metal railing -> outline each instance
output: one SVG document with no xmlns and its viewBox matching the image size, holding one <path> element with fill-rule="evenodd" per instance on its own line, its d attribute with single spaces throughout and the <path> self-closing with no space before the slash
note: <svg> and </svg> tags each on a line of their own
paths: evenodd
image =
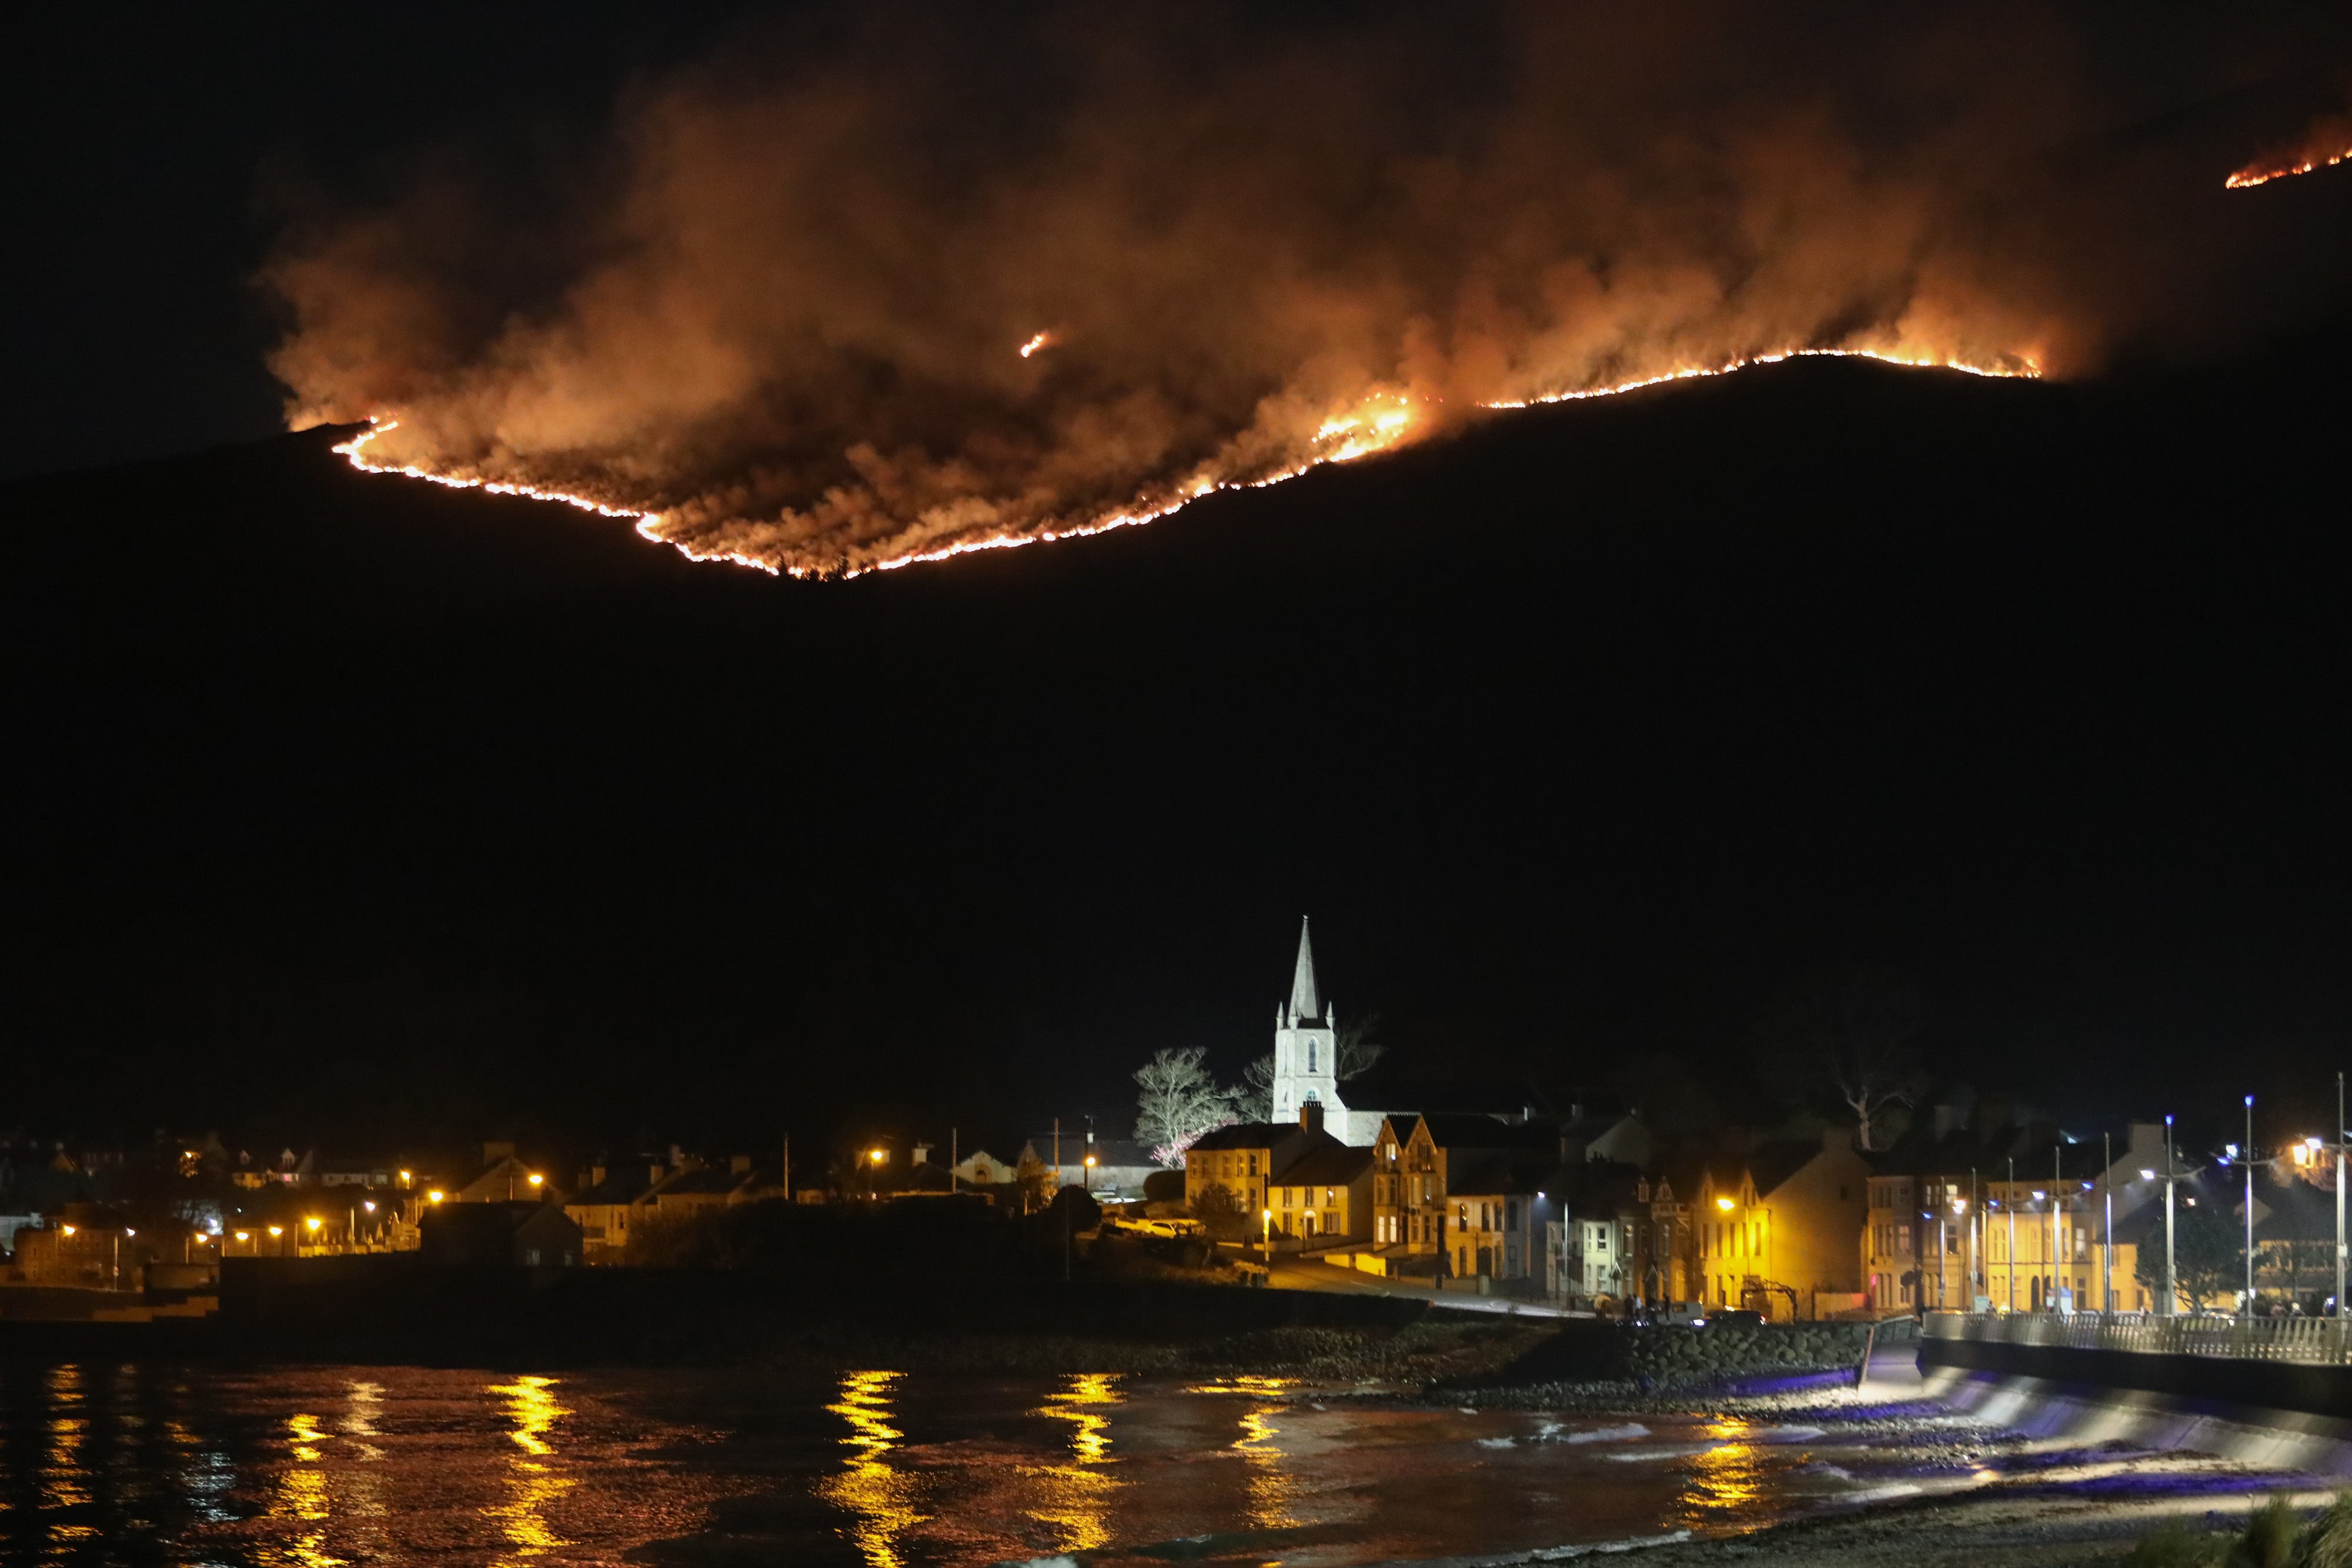
<svg viewBox="0 0 2352 1568">
<path fill-rule="evenodd" d="M 1926 1338 L 2127 1352 L 2337 1364 L 2351 1361 L 2342 1319 L 2301 1317 L 2248 1319 L 2204 1314 L 2164 1318 L 2149 1313 L 2043 1312 L 2005 1313 L 1928 1312 L 1923 1329 Z"/>
</svg>

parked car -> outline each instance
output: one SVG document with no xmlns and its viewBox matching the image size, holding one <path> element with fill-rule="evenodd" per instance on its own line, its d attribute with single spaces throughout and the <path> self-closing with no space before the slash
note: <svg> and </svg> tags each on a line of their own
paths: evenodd
<svg viewBox="0 0 2352 1568">
<path fill-rule="evenodd" d="M 1725 1309 L 1711 1312 L 1703 1317 L 1693 1320 L 1692 1326 L 1696 1328 L 1713 1327 L 1746 1327 L 1761 1326 L 1768 1321 L 1760 1312 L 1745 1309 Z"/>
</svg>

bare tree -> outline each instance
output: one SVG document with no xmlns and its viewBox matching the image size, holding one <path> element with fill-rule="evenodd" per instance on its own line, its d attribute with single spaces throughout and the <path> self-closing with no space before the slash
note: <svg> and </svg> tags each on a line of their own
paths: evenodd
<svg viewBox="0 0 2352 1568">
<path fill-rule="evenodd" d="M 1273 1092 L 1276 1071 L 1276 1055 L 1270 1052 L 1250 1063 L 1244 1071 L 1243 1085 L 1236 1092 L 1236 1108 L 1241 1120 L 1261 1123 L 1271 1121 L 1273 1113 Z"/>
<path fill-rule="evenodd" d="M 1335 1036 L 1335 1078 L 1342 1082 L 1356 1078 L 1371 1069 L 1384 1054 L 1385 1047 L 1371 1040 L 1369 1036 L 1379 1027 L 1380 1019 L 1377 1011 L 1368 1011 L 1339 1030 Z"/>
<path fill-rule="evenodd" d="M 1881 1146 L 1876 1134 L 1894 1107 L 1911 1105 L 1920 1087 L 1921 1072 L 1916 1039 L 1922 1021 L 1923 1004 L 1916 989 L 1892 970 L 1855 968 L 1816 975 L 1786 990 L 1767 1016 L 1763 1029 L 1784 1070 L 1801 1082 L 1833 1089 L 1856 1119 L 1858 1147 L 1866 1153 Z"/>
<path fill-rule="evenodd" d="M 1235 1121 L 1237 1091 L 1218 1086 L 1204 1066 L 1205 1048 L 1163 1049 L 1133 1075 L 1140 1089 L 1138 1103 L 1138 1134 L 1160 1165 L 1180 1165 L 1185 1149 L 1204 1134 Z"/>
</svg>

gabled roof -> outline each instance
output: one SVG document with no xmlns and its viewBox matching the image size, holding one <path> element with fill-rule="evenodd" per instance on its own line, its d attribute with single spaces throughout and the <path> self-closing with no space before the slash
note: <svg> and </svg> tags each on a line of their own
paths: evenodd
<svg viewBox="0 0 2352 1568">
<path fill-rule="evenodd" d="M 2332 1247 L 2336 1235 L 2335 1196 L 2298 1178 L 2280 1183 L 2256 1182 L 2254 1196 L 2257 1207 L 2269 1211 L 2255 1221 L 2254 1235 L 2257 1244 L 2268 1241 L 2325 1241 Z M 2242 1196 L 2237 1207 L 2242 1209 Z"/>
<path fill-rule="evenodd" d="M 1531 1194 L 1538 1190 L 1541 1176 L 1552 1163 L 1537 1156 L 1534 1151 L 1471 1151 L 1470 1157 L 1458 1168 L 1449 1165 L 1445 1184 L 1448 1197 Z"/>
<path fill-rule="evenodd" d="M 1506 1124 L 1490 1115 L 1458 1112 L 1424 1112 L 1419 1119 L 1434 1145 L 1443 1149 L 1544 1149 L 1557 1156 L 1557 1136 L 1550 1129 L 1536 1125 Z"/>
<path fill-rule="evenodd" d="M 1304 1130 L 1294 1123 L 1238 1123 L 1228 1124 L 1202 1134 L 1190 1145 L 1188 1152 L 1209 1152 L 1268 1148 Z"/>
<path fill-rule="evenodd" d="M 1549 1101 L 1532 1085 L 1520 1080 L 1412 1077 L 1378 1066 L 1339 1083 L 1339 1096 L 1349 1108 L 1384 1112 L 1445 1113 L 1517 1116 L 1530 1110 L 1539 1114 L 1549 1112 Z"/>
<path fill-rule="evenodd" d="M 1313 1149 L 1290 1164 L 1272 1183 L 1276 1186 L 1346 1186 L 1355 1181 L 1370 1169 L 1373 1152 L 1369 1146 L 1352 1146 L 1335 1143 Z"/>
<path fill-rule="evenodd" d="M 1422 1119 L 1418 1113 L 1389 1113 L 1385 1118 L 1400 1147 L 1410 1143 Z"/>
<path fill-rule="evenodd" d="M 624 1205 L 633 1203 L 654 1185 L 648 1160 L 631 1165 L 608 1169 L 605 1179 L 566 1199 L 567 1206 L 576 1207 Z"/>
<path fill-rule="evenodd" d="M 656 1196 L 657 1199 L 675 1197 L 726 1195 L 744 1182 L 748 1173 L 737 1173 L 722 1167 L 707 1166 L 677 1173 L 663 1183 Z"/>
<path fill-rule="evenodd" d="M 1319 1131 L 1310 1132 L 1297 1124 L 1236 1124 L 1204 1135 L 1187 1150 L 1189 1154 L 1256 1149 L 1268 1151 L 1267 1179 L 1279 1182 L 1299 1161 L 1325 1149 L 1347 1146 L 1330 1134 Z"/>
</svg>

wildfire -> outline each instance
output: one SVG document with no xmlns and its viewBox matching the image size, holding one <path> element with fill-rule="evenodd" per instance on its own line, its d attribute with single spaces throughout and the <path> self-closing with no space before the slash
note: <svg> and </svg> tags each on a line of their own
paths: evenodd
<svg viewBox="0 0 2352 1568">
<path fill-rule="evenodd" d="M 1055 340 L 1050 331 L 1040 331 L 1024 343 L 1018 350 L 1020 357 L 1026 360 L 1044 349 L 1053 346 Z"/>
<path fill-rule="evenodd" d="M 2310 173 L 2317 170 L 2352 161 L 2352 145 L 2332 153 L 2302 155 L 2291 161 L 2283 162 L 2258 161 L 2231 174 L 2225 181 L 2225 189 L 2249 189 L 2274 180 Z"/>
<path fill-rule="evenodd" d="M 1343 462 L 1388 449 L 1404 439 L 1414 420 L 1410 400 L 1399 393 L 1382 392 L 1376 392 L 1348 413 L 1327 421 L 1315 434 L 1319 461 Z"/>
<path fill-rule="evenodd" d="M 619 507 L 583 496 L 534 486 L 438 474 L 412 464 L 380 463 L 367 457 L 367 445 L 397 427 L 396 419 L 373 418 L 369 429 L 332 449 L 362 472 L 416 478 L 447 487 L 559 502 L 606 517 L 626 520 L 647 540 L 668 545 L 696 562 L 721 561 L 799 579 L 849 578 L 987 551 L 1089 537 L 1158 520 L 1196 500 L 1222 491 L 1266 487 L 1298 476 L 1314 468 L 1391 450 L 1423 433 L 1426 426 L 1408 394 L 1381 388 L 1321 422 L 1307 443 L 1307 452 L 1286 465 L 1243 476 L 1223 473 L 1212 463 L 1124 507 L 1031 531 L 1002 531 L 830 569 L 769 560 L 737 550 L 706 550 L 665 532 L 665 513 Z M 2039 379 L 2040 361 L 2030 355 L 2007 356 L 1994 364 L 1971 363 L 1947 357 L 1873 349 L 1803 348 L 1751 355 L 1596 387 L 1570 389 L 1478 405 L 1494 412 L 1614 396 L 1671 382 L 1728 374 L 1748 367 L 1811 357 L 1862 359 L 1906 367 L 1940 369 L 1996 379 Z M 1052 343 L 1051 333 L 1040 333 L 1020 350 L 1024 357 Z"/>
</svg>

